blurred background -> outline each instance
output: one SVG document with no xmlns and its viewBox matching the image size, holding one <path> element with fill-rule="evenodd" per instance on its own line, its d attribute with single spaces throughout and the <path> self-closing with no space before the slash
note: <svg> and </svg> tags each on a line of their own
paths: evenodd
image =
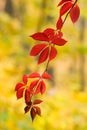
<svg viewBox="0 0 87 130">
<path fill-rule="evenodd" d="M 87 0 L 79 0 L 78 4 L 79 4 L 81 10 L 81 14 L 79 19 L 77 23 L 73 25 L 73 24 L 68 17 L 67 20 L 63 28 L 64 38 L 68 40 L 68 42 L 65 46 L 61 47 L 57 47 L 58 51 L 58 56 L 50 63 L 49 67 L 49 71 L 52 75 L 54 80 L 51 82 L 47 82 L 47 91 L 43 96 L 39 96 L 45 101 L 41 105 L 42 117 L 36 117 L 36 118 L 33 124 L 31 120 L 28 112 L 25 116 L 23 108 L 25 107 L 24 99 L 17 100 L 14 89 L 16 84 L 22 80 L 22 74 L 28 74 L 35 71 L 43 71 L 46 64 L 37 65 L 37 60 L 33 57 L 29 57 L 29 52 L 31 48 L 36 42 L 28 36 L 38 31 L 42 31 L 48 27 L 52 27 L 54 28 L 59 15 L 59 8 L 57 8 L 58 0 L 0 0 L 0 130 L 49 130 L 87 130 L 87 12 Z"/>
</svg>

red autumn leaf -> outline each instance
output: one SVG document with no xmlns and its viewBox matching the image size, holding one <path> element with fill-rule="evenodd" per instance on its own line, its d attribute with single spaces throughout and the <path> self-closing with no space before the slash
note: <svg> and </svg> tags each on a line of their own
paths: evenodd
<svg viewBox="0 0 87 130">
<path fill-rule="evenodd" d="M 52 43 L 58 45 L 59 46 L 63 46 L 67 41 L 61 38 L 55 38 L 57 39 L 53 39 Z"/>
<path fill-rule="evenodd" d="M 40 117 L 41 115 L 41 111 L 40 107 L 36 106 L 32 107 L 35 109 L 37 115 L 38 114 Z"/>
<path fill-rule="evenodd" d="M 44 82 L 43 81 L 42 79 L 38 84 L 34 94 L 35 95 L 39 93 L 43 94 L 45 92 L 46 88 L 46 86 Z"/>
<path fill-rule="evenodd" d="M 49 52 L 49 47 L 48 47 L 44 49 L 41 53 L 38 60 L 38 64 L 42 63 L 43 62 L 48 58 Z"/>
<path fill-rule="evenodd" d="M 25 91 L 25 102 L 29 102 L 30 100 L 30 92 L 27 88 Z"/>
<path fill-rule="evenodd" d="M 46 72 L 45 72 L 42 74 L 42 78 L 47 79 L 52 79 L 51 75 Z"/>
<path fill-rule="evenodd" d="M 49 60 L 51 60 L 55 58 L 57 54 L 57 51 L 52 45 L 51 48 L 49 56 Z"/>
<path fill-rule="evenodd" d="M 29 102 L 25 102 L 27 106 L 31 107 L 32 105 L 31 99 Z"/>
<path fill-rule="evenodd" d="M 64 15 L 72 6 L 73 5 L 72 2 L 68 2 L 64 4 L 60 9 L 60 16 Z"/>
<path fill-rule="evenodd" d="M 61 0 L 58 5 L 59 6 L 69 1 L 73 1 L 71 0 Z"/>
<path fill-rule="evenodd" d="M 34 86 L 35 88 L 39 80 L 36 80 L 32 82 L 31 83 L 29 88 L 31 92 L 32 90 L 33 92 Z"/>
<path fill-rule="evenodd" d="M 15 91 L 19 91 L 17 90 L 24 86 L 24 84 L 22 83 L 18 83 L 15 88 Z"/>
<path fill-rule="evenodd" d="M 17 99 L 19 99 L 23 97 L 24 88 L 22 88 L 18 89 L 18 91 L 16 93 Z"/>
<path fill-rule="evenodd" d="M 32 107 L 30 112 L 32 120 L 33 121 L 34 120 L 36 116 L 36 112 L 34 108 Z"/>
<path fill-rule="evenodd" d="M 27 76 L 25 75 L 23 75 L 23 81 L 26 85 L 27 83 L 28 79 L 27 81 Z"/>
<path fill-rule="evenodd" d="M 56 24 L 56 28 L 58 29 L 61 29 L 63 24 L 62 18 L 60 16 Z"/>
<path fill-rule="evenodd" d="M 79 5 L 75 5 L 70 12 L 70 17 L 72 22 L 75 23 L 78 19 L 80 14 L 80 10 L 78 6 Z"/>
<path fill-rule="evenodd" d="M 27 77 L 30 78 L 36 78 L 40 77 L 40 74 L 36 72 L 32 73 Z"/>
<path fill-rule="evenodd" d="M 38 44 L 36 45 L 31 49 L 30 54 L 31 56 L 35 56 L 39 54 L 47 45 L 45 44 Z"/>
<path fill-rule="evenodd" d="M 33 102 L 34 106 L 35 104 L 39 104 L 44 101 L 37 99 Z"/>
<path fill-rule="evenodd" d="M 45 92 L 46 88 L 46 86 L 43 80 L 42 79 L 40 89 L 40 93 L 43 94 Z"/>
<path fill-rule="evenodd" d="M 42 84 L 41 81 L 40 81 L 37 86 L 35 91 L 34 94 L 35 95 L 39 93 L 40 93 L 40 88 Z"/>
<path fill-rule="evenodd" d="M 44 30 L 44 32 L 48 37 L 53 34 L 54 34 L 54 29 L 50 28 L 46 28 L 48 29 Z"/>
<path fill-rule="evenodd" d="M 30 36 L 31 37 L 35 40 L 44 41 L 49 41 L 48 36 L 47 38 L 47 34 L 46 36 L 43 32 L 40 32 L 36 33 Z"/>
<path fill-rule="evenodd" d="M 25 113 L 26 113 L 30 110 L 30 106 L 26 106 L 24 109 Z"/>
<path fill-rule="evenodd" d="M 60 31 L 58 31 L 57 38 L 61 38 L 63 35 L 64 34 Z"/>
</svg>

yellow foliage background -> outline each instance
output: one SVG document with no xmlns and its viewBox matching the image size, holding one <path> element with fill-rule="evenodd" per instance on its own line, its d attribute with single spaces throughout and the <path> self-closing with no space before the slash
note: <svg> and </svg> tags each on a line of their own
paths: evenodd
<svg viewBox="0 0 87 130">
<path fill-rule="evenodd" d="M 31 0 L 33 1 L 27 0 L 13 0 L 10 4 L 11 8 L 5 9 L 6 5 L 6 0 L 0 0 L 0 130 L 59 130 L 87 130 L 87 12 L 87 0 L 79 0 L 78 4 L 79 4 L 81 10 L 81 14 L 78 22 L 74 26 L 68 17 L 63 29 L 64 37 L 69 42 L 65 46 L 61 47 L 57 47 L 58 51 L 58 56 L 50 63 L 49 67 L 49 71 L 52 75 L 54 80 L 53 82 L 47 82 L 47 88 L 46 93 L 42 96 L 40 96 L 44 102 L 41 104 L 42 116 L 40 117 L 37 116 L 33 124 L 30 118 L 29 113 L 25 114 L 23 109 L 25 105 L 23 99 L 17 100 L 16 95 L 14 90 L 16 83 L 21 82 L 22 76 L 24 74 L 28 74 L 35 71 L 39 71 L 41 72 L 44 70 L 45 64 L 37 65 L 37 59 L 29 56 L 29 52 L 31 48 L 36 42 L 30 38 L 29 39 L 29 35 L 38 31 L 43 31 L 47 27 L 51 27 L 55 28 L 55 24 L 57 20 L 59 13 L 58 14 L 59 9 L 57 7 L 58 0 L 52 1 L 54 0 Z M 84 27 L 81 22 L 82 20 L 85 22 Z M 85 57 L 85 61 L 83 64 L 81 63 Z M 9 12 L 9 9 L 14 12 Z M 11 0 L 7 0 L 7 4 L 8 2 Z M 83 27 L 83 31 L 82 28 Z"/>
</svg>

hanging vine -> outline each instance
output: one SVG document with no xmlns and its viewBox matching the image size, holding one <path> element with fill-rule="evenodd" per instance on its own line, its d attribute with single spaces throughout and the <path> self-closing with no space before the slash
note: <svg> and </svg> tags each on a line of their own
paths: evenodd
<svg viewBox="0 0 87 130">
<path fill-rule="evenodd" d="M 35 44 L 30 51 L 30 56 L 38 56 L 38 64 L 40 64 L 44 62 L 46 62 L 46 66 L 42 74 L 39 74 L 39 72 L 32 72 L 31 74 L 27 75 L 23 75 L 22 83 L 18 83 L 15 87 L 15 88 L 17 99 L 24 98 L 25 102 L 25 107 L 24 109 L 25 113 L 30 112 L 30 113 L 32 120 L 33 121 L 36 116 L 37 115 L 41 116 L 41 110 L 39 106 L 38 105 L 43 102 L 42 101 L 41 99 L 35 99 L 35 96 L 40 93 L 42 96 L 46 90 L 46 85 L 45 80 L 52 80 L 52 76 L 48 73 L 48 69 L 50 61 L 54 59 L 57 55 L 57 46 L 63 46 L 67 43 L 67 39 L 66 41 L 63 37 L 62 27 L 63 29 L 64 24 L 66 21 L 69 15 L 72 22 L 73 23 L 75 23 L 78 19 L 80 14 L 80 10 L 78 5 L 77 4 L 77 0 L 62 0 L 58 3 L 58 7 L 60 8 L 59 16 L 58 19 L 56 23 L 56 29 L 52 28 L 47 28 L 42 32 L 38 32 L 31 35 L 30 37 L 37 41 L 39 41 L 39 43 Z M 30 80 L 31 79 L 33 80 Z"/>
</svg>

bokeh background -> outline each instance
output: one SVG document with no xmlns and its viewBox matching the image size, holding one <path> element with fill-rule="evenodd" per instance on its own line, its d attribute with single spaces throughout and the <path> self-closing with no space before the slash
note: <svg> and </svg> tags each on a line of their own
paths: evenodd
<svg viewBox="0 0 87 130">
<path fill-rule="evenodd" d="M 31 48 L 36 42 L 28 36 L 38 31 L 43 31 L 46 27 L 51 27 L 55 28 L 56 21 L 59 15 L 59 9 L 57 8 L 58 0 L 0 0 L 0 130 L 87 130 L 87 0 L 79 0 L 78 3 L 81 10 L 81 14 L 79 19 L 77 23 L 73 25 L 69 18 L 68 18 L 63 28 L 64 38 L 68 39 L 68 43 L 62 47 L 57 47 L 58 51 L 58 56 L 50 63 L 49 68 L 49 73 L 51 73 L 54 79 L 52 82 L 47 82 L 47 91 L 43 96 L 39 96 L 45 101 L 41 105 L 42 117 L 37 116 L 33 124 L 30 118 L 29 113 L 25 114 L 23 109 L 25 105 L 23 99 L 17 100 L 14 89 L 16 84 L 21 81 L 23 74 L 28 74 L 35 71 L 43 71 L 45 64 L 37 65 L 37 60 L 33 57 L 29 57 L 29 52 Z"/>
</svg>

